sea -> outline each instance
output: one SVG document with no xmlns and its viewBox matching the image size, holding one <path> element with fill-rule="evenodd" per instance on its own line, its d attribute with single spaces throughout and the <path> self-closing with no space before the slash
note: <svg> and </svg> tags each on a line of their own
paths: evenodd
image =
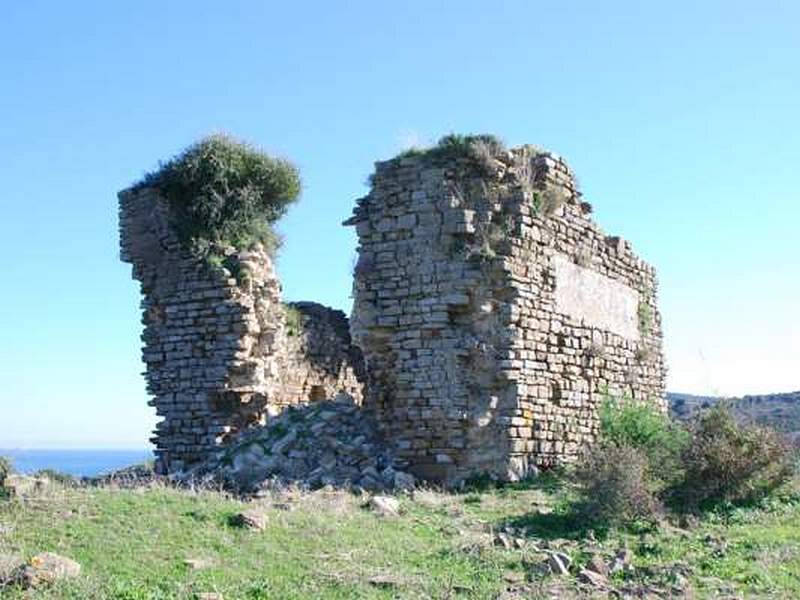
<svg viewBox="0 0 800 600">
<path fill-rule="evenodd" d="M 0 456 L 5 456 L 11 458 L 14 470 L 24 474 L 30 474 L 43 469 L 51 469 L 70 475 L 92 477 L 100 475 L 149 460 L 153 459 L 153 451 L 146 449 L 6 449 L 0 448 Z"/>
</svg>

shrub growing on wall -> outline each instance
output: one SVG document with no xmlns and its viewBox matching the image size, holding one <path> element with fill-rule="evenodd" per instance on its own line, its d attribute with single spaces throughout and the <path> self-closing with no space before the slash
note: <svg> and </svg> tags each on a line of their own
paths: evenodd
<svg viewBox="0 0 800 600">
<path fill-rule="evenodd" d="M 172 159 L 162 164 L 157 171 L 147 174 L 137 187 L 155 187 L 169 202 L 173 224 L 181 241 L 195 254 L 205 256 L 213 255 L 215 246 L 232 246 L 237 249 L 246 249 L 260 242 L 272 252 L 278 247 L 278 239 L 271 226 L 299 196 L 301 185 L 297 169 L 286 160 L 271 157 L 252 146 L 226 135 L 212 135 L 197 142 Z"/>
<path fill-rule="evenodd" d="M 428 148 L 411 148 L 401 153 L 398 157 L 421 156 L 435 164 L 445 164 L 452 160 L 463 158 L 471 160 L 481 169 L 489 171 L 495 156 L 507 150 L 501 140 L 495 136 L 488 134 L 465 135 L 452 133 L 441 137 L 436 145 Z"/>
</svg>

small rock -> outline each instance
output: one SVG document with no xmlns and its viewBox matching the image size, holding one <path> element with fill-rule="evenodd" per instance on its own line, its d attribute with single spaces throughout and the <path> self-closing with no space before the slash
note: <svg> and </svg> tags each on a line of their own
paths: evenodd
<svg viewBox="0 0 800 600">
<path fill-rule="evenodd" d="M 199 570 L 211 567 L 213 563 L 210 559 L 196 558 L 190 558 L 188 559 L 184 559 L 183 564 L 192 570 Z"/>
<path fill-rule="evenodd" d="M 205 592 L 197 594 L 197 600 L 223 600 L 223 594 L 216 592 Z"/>
<path fill-rule="evenodd" d="M 394 498 L 386 496 L 374 496 L 369 500 L 369 505 L 372 510 L 381 516 L 397 516 L 399 513 L 400 504 L 398 500 Z"/>
<path fill-rule="evenodd" d="M 629 549 L 621 549 L 616 555 L 611 563 L 610 572 L 615 573 L 619 571 L 628 571 L 632 566 L 634 555 Z"/>
<path fill-rule="evenodd" d="M 518 572 L 509 570 L 504 572 L 503 576 L 503 580 L 507 583 L 522 583 L 525 579 L 524 574 Z"/>
<path fill-rule="evenodd" d="M 608 566 L 605 560 L 598 554 L 593 554 L 589 560 L 586 564 L 584 568 L 589 571 L 596 573 L 604 577 L 608 577 Z"/>
<path fill-rule="evenodd" d="M 594 571 L 585 568 L 580 570 L 577 577 L 579 581 L 592 585 L 594 587 L 605 587 L 607 584 L 607 578 L 603 575 Z"/>
<path fill-rule="evenodd" d="M 264 530 L 267 526 L 268 519 L 264 513 L 256 510 L 246 510 L 232 517 L 232 523 L 236 526 L 256 530 Z"/>
<path fill-rule="evenodd" d="M 511 537 L 507 534 L 502 532 L 495 535 L 494 541 L 494 545 L 503 547 L 506 549 L 513 549 L 513 541 Z"/>
<path fill-rule="evenodd" d="M 571 564 L 571 560 L 569 556 L 560 552 L 553 552 L 548 557 L 547 561 L 553 573 L 557 575 L 565 575 L 569 574 L 569 569 Z"/>
<path fill-rule="evenodd" d="M 0 587 L 13 581 L 25 564 L 23 559 L 14 555 L 6 555 L 0 554 Z"/>
<path fill-rule="evenodd" d="M 30 561 L 21 571 L 20 582 L 24 588 L 33 588 L 54 583 L 59 580 L 77 577 L 81 570 L 80 564 L 73 560 L 54 553 L 44 552 L 32 557 Z"/>
<path fill-rule="evenodd" d="M 401 584 L 403 582 L 398 578 L 391 575 L 377 575 L 372 577 L 367 581 L 372 585 L 377 587 L 386 588 L 395 587 Z"/>
</svg>

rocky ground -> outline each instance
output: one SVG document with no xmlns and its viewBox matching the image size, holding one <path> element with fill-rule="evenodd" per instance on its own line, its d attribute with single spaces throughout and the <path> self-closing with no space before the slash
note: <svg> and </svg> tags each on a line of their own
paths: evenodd
<svg viewBox="0 0 800 600">
<path fill-rule="evenodd" d="M 415 483 L 413 476 L 401 470 L 389 450 L 381 441 L 374 423 L 354 402 L 349 396 L 343 394 L 333 400 L 291 407 L 269 421 L 267 425 L 247 430 L 208 461 L 186 473 L 182 478 L 186 481 L 210 479 L 238 492 L 257 495 L 277 485 L 292 483 L 308 489 L 316 489 L 327 485 L 356 492 L 412 489 Z"/>
<path fill-rule="evenodd" d="M 568 480 L 550 473 L 532 481 L 503 486 L 473 487 L 452 493 L 422 487 L 400 492 L 343 491 L 324 486 L 314 491 L 298 485 L 275 485 L 249 501 L 216 491 L 171 487 L 155 480 L 141 487 L 123 488 L 113 485 L 72 487 L 46 481 L 0 502 L 0 596 L 6 598 L 221 599 L 394 598 L 454 600 L 460 598 L 519 600 L 531 598 L 800 598 L 800 492 L 796 483 L 760 505 L 708 514 L 701 518 L 625 530 L 591 529 L 570 512 L 571 488 Z"/>
</svg>

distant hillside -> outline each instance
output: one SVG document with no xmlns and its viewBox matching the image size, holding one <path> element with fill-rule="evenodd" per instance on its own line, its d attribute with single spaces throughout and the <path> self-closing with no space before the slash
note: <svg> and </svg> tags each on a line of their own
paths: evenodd
<svg viewBox="0 0 800 600">
<path fill-rule="evenodd" d="M 800 391 L 786 393 L 746 396 L 735 398 L 724 398 L 709 396 L 701 396 L 677 393 L 667 393 L 667 397 L 670 407 L 670 411 L 676 418 L 687 419 L 695 411 L 709 406 L 721 400 L 729 401 L 735 414 L 741 419 L 771 426 L 781 431 L 792 432 L 800 432 Z"/>
</svg>

